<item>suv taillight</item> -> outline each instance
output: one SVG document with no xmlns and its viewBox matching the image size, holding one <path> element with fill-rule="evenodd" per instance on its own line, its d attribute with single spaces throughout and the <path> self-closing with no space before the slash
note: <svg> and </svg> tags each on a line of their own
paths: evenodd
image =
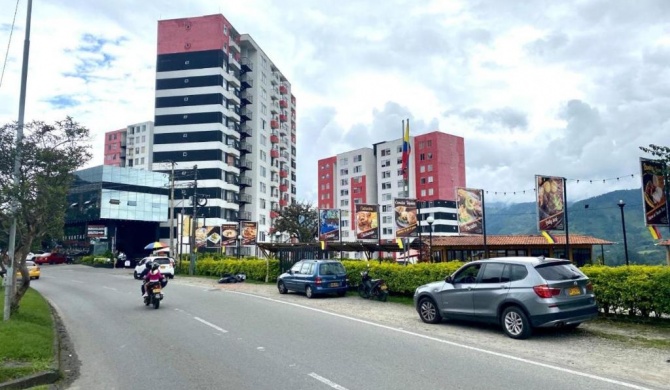
<svg viewBox="0 0 670 390">
<path fill-rule="evenodd" d="M 591 282 L 589 281 L 586 286 L 586 291 L 589 292 L 593 292 L 593 286 Z"/>
<path fill-rule="evenodd" d="M 315 283 L 316 285 L 320 285 L 322 283 L 322 279 L 320 277 L 316 277 L 315 279 Z"/>
<path fill-rule="evenodd" d="M 560 294 L 560 289 L 558 288 L 551 288 L 547 285 L 538 285 L 533 287 L 534 292 L 541 298 L 552 298 L 552 297 Z"/>
</svg>

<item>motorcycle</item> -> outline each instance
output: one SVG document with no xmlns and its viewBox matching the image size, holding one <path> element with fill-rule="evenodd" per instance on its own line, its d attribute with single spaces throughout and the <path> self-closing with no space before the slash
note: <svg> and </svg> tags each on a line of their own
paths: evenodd
<svg viewBox="0 0 670 390">
<path fill-rule="evenodd" d="M 166 279 L 164 285 L 162 281 L 154 282 L 149 282 L 146 286 L 146 291 L 147 295 L 144 299 L 144 304 L 147 306 L 153 305 L 155 309 L 158 309 L 160 305 L 160 301 L 164 298 L 162 291 L 162 289 L 167 283 Z"/>
<path fill-rule="evenodd" d="M 369 270 L 365 270 L 360 273 L 362 281 L 358 288 L 358 292 L 361 297 L 367 299 L 376 299 L 386 303 L 388 296 L 388 287 L 384 279 L 372 279 L 369 275 Z"/>
<path fill-rule="evenodd" d="M 217 282 L 221 284 L 228 283 L 237 283 L 244 282 L 246 279 L 246 274 L 244 273 L 230 274 L 232 273 L 223 273 L 221 278 Z"/>
</svg>

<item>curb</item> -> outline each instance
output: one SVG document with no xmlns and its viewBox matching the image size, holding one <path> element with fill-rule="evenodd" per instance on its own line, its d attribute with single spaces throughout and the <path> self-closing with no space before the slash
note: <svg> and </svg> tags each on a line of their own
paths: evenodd
<svg viewBox="0 0 670 390">
<path fill-rule="evenodd" d="M 58 330 L 58 321 L 60 321 L 54 313 L 55 309 L 47 299 L 49 306 L 53 324 L 54 342 L 53 340 L 54 362 L 49 370 L 44 371 L 32 374 L 27 376 L 2 383 L 0 383 L 0 390 L 18 390 L 27 389 L 36 386 L 53 384 L 54 383 L 61 379 L 60 364 L 60 336 Z"/>
</svg>

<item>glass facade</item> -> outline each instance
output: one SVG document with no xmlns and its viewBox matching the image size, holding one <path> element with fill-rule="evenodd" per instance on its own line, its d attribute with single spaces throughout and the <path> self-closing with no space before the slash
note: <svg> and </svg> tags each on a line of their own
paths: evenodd
<svg viewBox="0 0 670 390">
<path fill-rule="evenodd" d="M 168 197 L 169 179 L 168 174 L 104 165 L 78 171 L 74 173 L 76 177 L 68 195 L 68 208 L 66 216 L 66 223 L 90 221 L 105 219 L 156 222 L 166 221 L 168 217 L 169 195 Z"/>
</svg>

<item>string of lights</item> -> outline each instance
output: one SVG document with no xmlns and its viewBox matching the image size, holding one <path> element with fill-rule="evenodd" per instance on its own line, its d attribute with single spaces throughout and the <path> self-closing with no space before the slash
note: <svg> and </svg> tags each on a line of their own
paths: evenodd
<svg viewBox="0 0 670 390">
<path fill-rule="evenodd" d="M 601 179 L 571 179 L 567 178 L 565 179 L 566 183 L 583 184 L 606 184 L 613 181 L 620 182 L 625 179 L 628 180 L 633 179 L 640 176 L 640 174 L 634 174 L 636 173 L 626 175 L 609 178 Z M 537 188 L 527 188 L 529 189 L 511 190 L 500 191 L 494 190 L 484 190 L 485 194 L 490 195 L 501 195 L 506 196 L 511 195 L 515 195 L 534 194 Z"/>
</svg>

